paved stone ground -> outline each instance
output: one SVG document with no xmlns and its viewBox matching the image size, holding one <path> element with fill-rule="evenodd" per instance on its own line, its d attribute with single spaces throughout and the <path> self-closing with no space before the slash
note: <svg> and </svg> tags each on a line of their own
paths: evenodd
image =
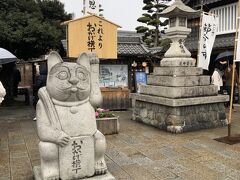
<svg viewBox="0 0 240 180">
<path fill-rule="evenodd" d="M 164 132 L 152 127 L 139 123 L 130 120 L 131 115 L 131 111 L 124 112 L 116 112 L 120 117 L 120 133 L 117 135 L 112 135 L 106 136 L 108 145 L 106 156 L 107 163 L 109 171 L 118 179 L 155 180 L 155 179 L 196 180 L 235 180 L 240 179 L 240 144 L 233 145 L 229 145 L 218 142 L 212 139 L 227 135 L 227 127 L 214 129 L 204 130 L 177 135 Z M 33 111 L 30 107 L 5 108 L 1 107 L 0 110 L 0 180 L 32 180 L 33 176 L 32 167 L 40 164 L 38 148 L 38 138 L 36 132 L 36 122 L 32 121 Z M 237 107 L 238 112 L 233 112 L 233 131 L 240 133 L 240 108 Z"/>
</svg>

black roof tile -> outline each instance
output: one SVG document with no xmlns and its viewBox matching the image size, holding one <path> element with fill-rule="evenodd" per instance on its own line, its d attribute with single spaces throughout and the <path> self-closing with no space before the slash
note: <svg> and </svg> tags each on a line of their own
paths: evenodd
<svg viewBox="0 0 240 180">
<path fill-rule="evenodd" d="M 229 48 L 233 48 L 234 46 L 234 44 L 235 34 L 233 33 L 229 34 L 219 35 L 216 37 L 216 39 L 214 43 L 213 49 Z M 198 50 L 198 41 L 197 39 L 193 37 L 190 37 L 186 39 L 185 44 L 185 45 L 189 51 L 193 52 Z"/>
</svg>

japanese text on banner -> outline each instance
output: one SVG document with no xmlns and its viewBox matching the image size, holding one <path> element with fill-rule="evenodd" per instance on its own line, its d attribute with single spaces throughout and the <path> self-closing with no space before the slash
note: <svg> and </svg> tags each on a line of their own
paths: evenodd
<svg viewBox="0 0 240 180">
<path fill-rule="evenodd" d="M 198 67 L 202 67 L 203 69 L 208 70 L 208 67 L 210 62 L 210 58 L 213 46 L 215 39 L 219 21 L 217 16 L 203 14 L 202 21 L 201 33 L 200 38 L 200 42 L 198 58 Z"/>
</svg>

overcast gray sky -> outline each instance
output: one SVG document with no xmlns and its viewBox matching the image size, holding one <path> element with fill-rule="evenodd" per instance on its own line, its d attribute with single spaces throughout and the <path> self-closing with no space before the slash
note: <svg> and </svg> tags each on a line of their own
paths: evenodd
<svg viewBox="0 0 240 180">
<path fill-rule="evenodd" d="M 141 16 L 143 12 L 142 10 L 143 4 L 143 0 L 100 0 L 100 4 L 102 4 L 102 8 L 104 9 L 103 13 L 105 18 L 123 27 L 119 29 L 124 30 L 135 30 L 135 27 L 142 24 L 137 22 L 137 18 Z M 81 11 L 82 9 L 83 0 L 59 0 L 65 4 L 65 10 L 69 13 L 73 13 L 75 14 L 75 18 L 81 17 L 82 15 Z"/>
</svg>

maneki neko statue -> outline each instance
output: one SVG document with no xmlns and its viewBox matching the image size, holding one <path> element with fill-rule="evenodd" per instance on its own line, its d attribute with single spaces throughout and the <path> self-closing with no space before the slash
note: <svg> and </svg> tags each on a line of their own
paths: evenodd
<svg viewBox="0 0 240 180">
<path fill-rule="evenodd" d="M 39 97 L 36 112 L 38 136 L 40 140 L 39 147 L 41 162 L 40 167 L 34 167 L 35 178 L 42 180 L 50 180 L 95 179 L 115 179 L 111 174 L 107 172 L 107 167 L 104 158 L 106 147 L 105 136 L 97 130 L 95 114 L 94 108 L 100 105 L 102 98 L 99 85 L 99 60 L 95 53 L 85 53 L 81 54 L 75 63 L 71 62 L 64 62 L 57 52 L 51 52 L 48 57 L 48 73 L 46 87 L 41 88 L 38 93 Z"/>
</svg>

